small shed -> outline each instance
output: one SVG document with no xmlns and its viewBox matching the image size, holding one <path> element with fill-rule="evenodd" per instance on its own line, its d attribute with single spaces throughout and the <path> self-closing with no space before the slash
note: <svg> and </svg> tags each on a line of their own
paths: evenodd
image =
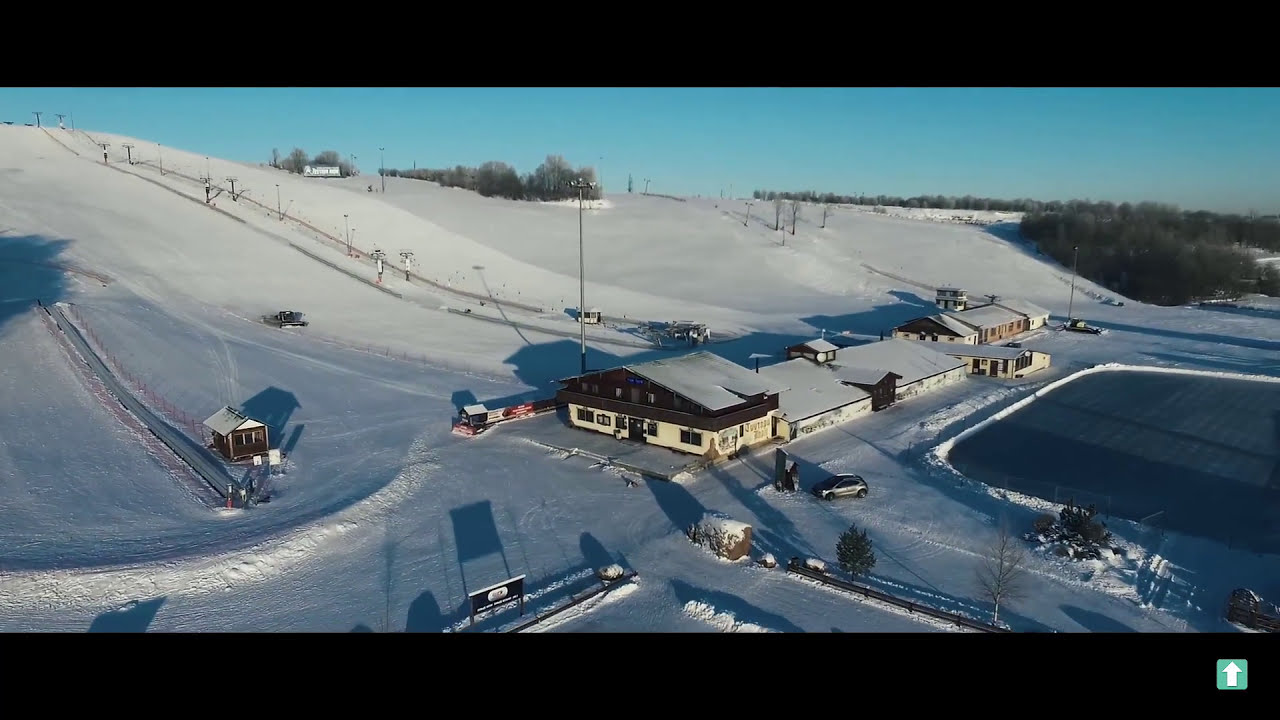
<svg viewBox="0 0 1280 720">
<path fill-rule="evenodd" d="M 255 455 L 267 453 L 269 449 L 268 427 L 263 423 L 252 419 L 227 405 L 202 423 L 211 431 L 213 438 L 213 446 L 223 457 L 233 462 Z"/>
</svg>

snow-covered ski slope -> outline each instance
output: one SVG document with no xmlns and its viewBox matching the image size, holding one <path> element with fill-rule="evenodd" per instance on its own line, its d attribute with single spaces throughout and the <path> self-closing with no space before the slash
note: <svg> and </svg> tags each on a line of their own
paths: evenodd
<svg viewBox="0 0 1280 720">
<path fill-rule="evenodd" d="M 547 627 L 554 630 L 824 631 L 947 630 L 771 571 L 718 561 L 688 543 L 680 531 L 710 509 L 754 524 L 761 551 L 833 559 L 835 538 L 852 520 L 869 528 L 882 555 L 870 583 L 892 593 L 983 617 L 971 576 L 996 514 L 1032 512 L 984 493 L 961 492 L 910 461 L 939 436 L 980 420 L 1028 388 L 974 379 L 792 445 L 807 475 L 857 468 L 876 488 L 866 504 L 820 504 L 805 496 L 778 498 L 766 484 L 768 458 L 732 463 L 681 484 L 642 482 L 636 487 L 582 457 L 563 458 L 521 438 L 518 422 L 471 440 L 449 435 L 449 418 L 459 401 L 529 397 L 577 370 L 576 326 L 563 311 L 577 305 L 577 203 L 518 203 L 391 177 L 384 196 L 377 175 L 318 181 L 108 134 L 6 127 L 0 129 L 0 356 L 11 411 L 0 429 L 1 502 L 17 510 L 0 520 L 8 551 L 0 568 L 0 629 L 324 630 L 450 630 L 464 627 L 466 591 L 527 573 L 535 612 L 589 585 L 590 569 L 616 561 L 641 572 L 634 590 L 618 590 Z M 1028 299 L 1064 316 L 1069 273 L 1019 244 L 1006 226 L 993 229 L 837 210 L 821 229 L 821 209 L 804 207 L 795 236 L 772 231 L 772 207 L 744 202 L 612 195 L 584 216 L 589 305 L 615 317 L 700 321 L 745 337 L 714 348 L 743 365 L 752 351 L 775 352 L 785 338 L 844 330 L 871 334 L 929 310 L 934 283 Z M 270 504 L 246 511 L 208 511 L 116 414 L 29 306 L 34 299 L 71 302 L 105 354 L 170 406 L 202 419 L 225 404 L 254 406 L 281 426 L 289 457 Z M 1184 540 L 1082 578 L 1078 569 L 1037 558 L 1030 598 L 1004 615 L 1014 627 L 1089 630 L 1219 629 L 1216 602 L 1162 604 L 1158 598 L 1214 597 L 1222 588 L 1195 586 L 1201 566 L 1241 568 L 1212 576 L 1221 585 L 1276 573 L 1264 557 L 1250 566 L 1225 549 Z M 1111 293 L 1081 280 L 1075 313 L 1112 331 L 1103 338 L 1048 332 L 1026 342 L 1055 356 L 1051 379 L 1092 363 L 1125 362 L 1280 375 L 1275 320 L 1251 315 L 1097 302 Z M 388 254 L 383 284 L 400 298 L 371 287 L 373 265 L 275 212 L 277 183 L 282 210 L 338 238 L 352 228 L 355 249 Z M 591 329 L 592 366 L 663 354 L 629 345 L 631 334 Z M 305 331 L 268 329 L 255 318 L 280 309 L 300 309 L 313 323 Z M 395 272 L 401 250 L 414 252 L 414 270 L 446 288 L 406 282 Z M 1143 569 L 1158 566 L 1173 594 L 1142 590 Z M 224 191 L 206 208 L 202 175 L 224 188 L 234 176 L 240 202 Z M 499 615 L 482 627 L 497 629 L 515 618 Z M 291 244 L 365 279 L 353 279 Z M 126 165 L 124 142 L 142 164 Z"/>
</svg>

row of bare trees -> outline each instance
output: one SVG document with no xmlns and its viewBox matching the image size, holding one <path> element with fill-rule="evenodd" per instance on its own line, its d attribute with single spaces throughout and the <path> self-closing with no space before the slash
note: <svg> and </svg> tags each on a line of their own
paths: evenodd
<svg viewBox="0 0 1280 720">
<path fill-rule="evenodd" d="M 586 199 L 600 199 L 603 191 L 597 180 L 596 169 L 588 166 L 575 168 L 560 155 L 550 155 L 532 172 L 521 176 L 514 167 L 504 162 L 490 161 L 474 168 L 459 165 L 449 169 L 416 168 L 411 170 L 397 169 L 385 169 L 387 175 L 435 182 L 445 187 L 456 187 L 472 191 L 487 197 L 502 197 L 514 200 L 532 200 L 545 201 L 578 198 L 578 191 L 567 184 L 578 179 L 597 184 L 582 195 Z"/>
<path fill-rule="evenodd" d="M 359 174 L 355 170 L 351 162 L 342 160 L 341 156 L 336 151 L 326 150 L 312 157 L 304 149 L 295 147 L 288 155 L 282 157 L 278 149 L 273 148 L 270 166 L 278 169 L 282 169 L 295 174 L 302 174 L 306 166 L 316 166 L 339 167 L 341 178 Z"/>
</svg>

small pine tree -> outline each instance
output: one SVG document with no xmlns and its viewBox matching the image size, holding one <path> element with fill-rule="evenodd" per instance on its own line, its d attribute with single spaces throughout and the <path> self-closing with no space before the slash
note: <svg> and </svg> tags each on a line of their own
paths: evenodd
<svg viewBox="0 0 1280 720">
<path fill-rule="evenodd" d="M 874 568 L 876 561 L 872 541 L 868 536 L 866 530 L 858 530 L 857 525 L 853 525 L 839 537 L 836 548 L 837 561 L 841 569 L 853 576 L 864 574 Z"/>
<path fill-rule="evenodd" d="M 628 194 L 633 192 L 633 179 L 631 175 L 628 175 L 627 190 Z"/>
</svg>

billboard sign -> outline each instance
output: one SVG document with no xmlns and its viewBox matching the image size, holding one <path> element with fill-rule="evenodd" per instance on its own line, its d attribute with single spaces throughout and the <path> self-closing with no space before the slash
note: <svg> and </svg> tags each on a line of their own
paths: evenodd
<svg viewBox="0 0 1280 720">
<path fill-rule="evenodd" d="M 521 615 L 523 615 L 524 587 L 525 575 L 520 575 L 492 586 L 469 593 L 470 609 L 470 623 L 474 624 L 475 617 L 481 613 L 514 601 L 519 601 Z"/>
<path fill-rule="evenodd" d="M 303 167 L 303 175 L 306 177 L 341 177 L 340 168 L 336 166 L 312 166 L 308 165 Z"/>
</svg>

